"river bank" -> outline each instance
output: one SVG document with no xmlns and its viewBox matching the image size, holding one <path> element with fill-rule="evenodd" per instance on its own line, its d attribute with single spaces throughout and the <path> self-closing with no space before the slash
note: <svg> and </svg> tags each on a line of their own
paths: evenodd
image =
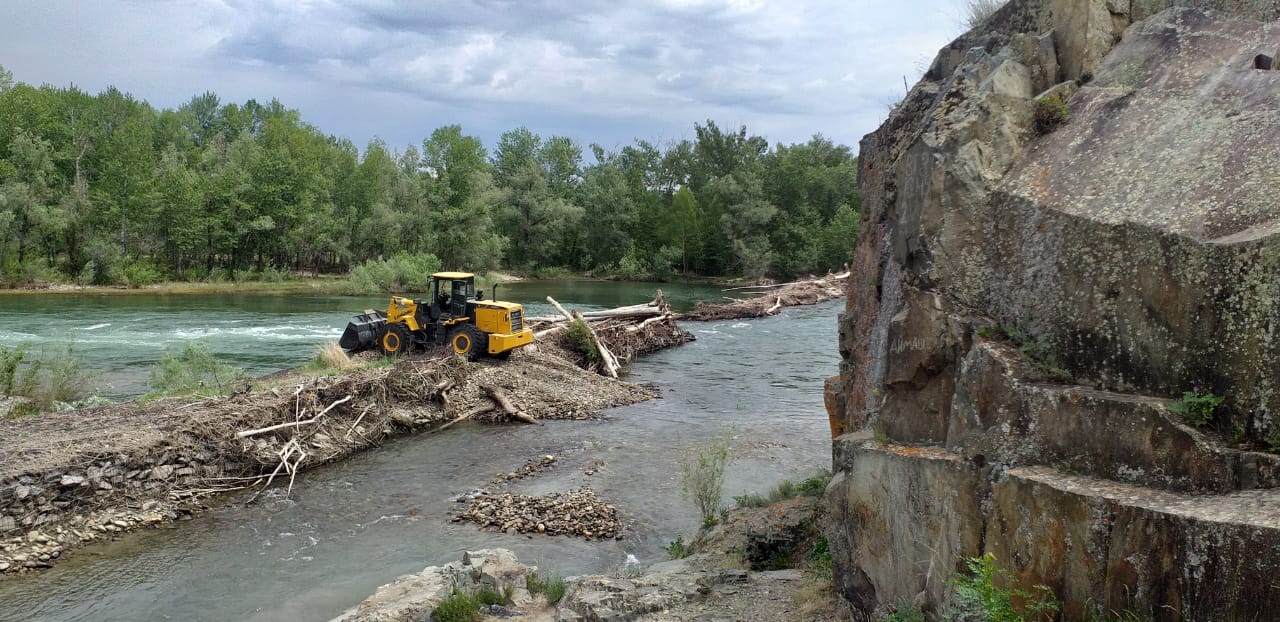
<svg viewBox="0 0 1280 622">
<path fill-rule="evenodd" d="M 405 622 L 430 618 L 436 609 L 480 608 L 481 619 L 517 622 L 583 622 L 591 620 L 633 620 L 643 622 L 677 622 L 701 620 L 803 621 L 826 622 L 837 620 L 825 539 L 821 535 L 824 518 L 821 501 L 811 496 L 783 500 L 764 507 L 741 507 L 725 510 L 716 526 L 702 531 L 688 547 L 671 548 L 675 558 L 646 566 L 630 562 L 607 574 L 557 578 L 554 570 L 521 563 L 511 551 L 502 548 L 466 552 L 460 560 L 396 578 L 331 622 Z"/>
<path fill-rule="evenodd" d="M 406 361 L 336 377 L 277 377 L 273 386 L 251 387 L 227 399 L 187 403 L 177 399 L 119 405 L 0 423 L 0 532 L 0 570 L 11 573 L 49 567 L 69 551 L 89 543 L 111 539 L 124 531 L 189 518 L 218 494 L 261 485 L 274 473 L 276 485 L 292 480 L 292 473 L 342 458 L 390 438 L 435 429 L 488 399 L 484 387 L 493 386 L 511 396 L 521 409 L 538 419 L 595 418 L 605 409 L 654 397 L 656 389 L 609 380 L 581 370 L 571 362 L 577 355 L 548 342 L 535 350 L 517 352 L 505 365 L 493 362 L 462 363 L 451 359 Z M 274 426 L 285 426 L 268 434 L 237 437 L 239 433 Z M 439 388 L 449 380 L 455 384 L 446 392 Z M 506 421 L 495 414 L 489 422 Z"/>
<path fill-rule="evenodd" d="M 538 420 L 594 418 L 605 409 L 656 397 L 657 389 L 608 379 L 577 368 L 551 343 L 516 351 L 507 362 L 466 360 L 440 356 L 406 360 L 332 377 L 288 377 L 226 397 L 186 403 L 180 398 L 129 403 L 0 422 L 0 535 L 0 572 L 22 572 L 48 567 L 70 550 L 136 528 L 182 518 L 202 509 L 202 502 L 220 493 L 291 482 L 297 472 L 337 460 L 395 437 L 438 428 L 466 414 L 470 420 L 504 423 L 511 420 L 497 403 L 502 394 L 526 416 Z"/>
</svg>

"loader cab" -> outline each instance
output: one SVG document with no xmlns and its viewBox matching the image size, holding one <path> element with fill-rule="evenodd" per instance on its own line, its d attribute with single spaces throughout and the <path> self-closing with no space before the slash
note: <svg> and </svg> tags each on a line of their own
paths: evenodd
<svg viewBox="0 0 1280 622">
<path fill-rule="evenodd" d="M 431 314 L 437 319 L 446 319 L 467 316 L 467 301 L 475 297 L 474 275 L 470 273 L 454 272 L 440 272 L 432 275 L 431 306 Z"/>
</svg>

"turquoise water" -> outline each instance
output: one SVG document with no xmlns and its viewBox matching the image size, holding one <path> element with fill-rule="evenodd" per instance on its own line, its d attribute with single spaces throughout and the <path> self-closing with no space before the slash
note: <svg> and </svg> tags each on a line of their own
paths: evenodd
<svg viewBox="0 0 1280 622">
<path fill-rule="evenodd" d="M 261 375 L 306 364 L 323 342 L 337 340 L 350 317 L 367 308 L 387 308 L 387 298 L 283 295 L 133 295 L 83 296 L 51 294 L 45 295 L 0 296 L 0 346 L 13 347 L 26 344 L 36 349 L 56 343 L 70 343 L 74 354 L 94 375 L 93 384 L 102 396 L 119 399 L 145 394 L 150 368 L 168 352 L 180 352 L 187 341 L 202 340 L 219 359 L 246 370 L 250 375 Z M 656 288 L 661 287 L 677 310 L 690 309 L 698 299 L 717 299 L 723 294 L 718 287 L 625 282 L 537 281 L 499 285 L 498 298 L 526 304 L 528 317 L 556 313 L 544 300 L 549 294 L 565 305 L 586 310 L 644 303 L 652 299 Z"/>
</svg>

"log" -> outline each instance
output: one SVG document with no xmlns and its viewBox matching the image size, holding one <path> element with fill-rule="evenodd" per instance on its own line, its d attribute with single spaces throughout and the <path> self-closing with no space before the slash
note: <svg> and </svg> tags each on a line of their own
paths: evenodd
<svg viewBox="0 0 1280 622">
<path fill-rule="evenodd" d="M 765 285 L 755 285 L 723 289 L 720 291 L 735 291 L 757 289 L 771 289 L 793 285 L 806 284 L 823 284 L 827 279 L 817 279 L 803 280 L 777 284 Z M 843 280 L 850 276 L 851 272 L 846 272 L 839 274 L 830 275 L 830 280 Z"/>
<path fill-rule="evenodd" d="M 546 300 L 556 308 L 568 321 L 572 321 L 574 319 L 572 315 L 561 306 L 555 299 L 550 296 L 546 296 Z"/>
<path fill-rule="evenodd" d="M 498 387 L 491 385 L 481 385 L 481 389 L 485 391 L 495 403 L 509 415 L 521 421 L 532 424 L 541 424 L 538 420 L 519 409 L 514 406 L 505 394 Z"/>
<path fill-rule="evenodd" d="M 335 401 L 314 417 L 310 419 L 284 423 L 257 429 L 241 431 L 236 434 L 236 438 L 244 438 L 286 428 L 312 424 L 317 422 L 323 415 L 336 406 L 351 400 L 353 396 L 349 395 L 339 400 Z"/>
<path fill-rule="evenodd" d="M 567 324 L 559 324 L 548 329 L 540 331 L 534 333 L 535 340 L 542 339 L 556 333 L 561 332 L 567 329 Z"/>
<path fill-rule="evenodd" d="M 774 315 L 780 310 L 782 305 L 780 296 L 778 296 L 774 305 L 769 308 L 766 312 L 766 315 Z"/>
<path fill-rule="evenodd" d="M 459 422 L 470 418 L 476 415 L 494 410 L 496 407 L 492 405 L 488 405 L 475 408 L 465 413 L 446 423 L 435 430 L 437 432 L 442 431 Z"/>
<path fill-rule="evenodd" d="M 669 313 L 669 307 L 661 290 L 657 290 L 654 300 L 646 303 L 626 306 L 603 310 L 580 312 L 587 320 L 620 319 L 637 319 L 661 316 Z M 547 300 L 563 315 L 559 316 L 538 316 L 525 318 L 529 322 L 555 322 L 572 321 L 572 316 L 556 301 L 548 295 Z"/>
<path fill-rule="evenodd" d="M 644 329 L 652 324 L 662 322 L 671 318 L 670 314 L 665 314 L 661 316 L 648 319 L 638 324 L 625 327 L 626 332 L 636 332 Z"/>
<path fill-rule="evenodd" d="M 583 319 L 580 313 L 575 312 L 577 314 L 575 319 L 582 319 L 583 323 L 588 329 L 600 355 L 603 364 L 610 377 L 618 379 L 617 369 L 618 370 L 617 360 L 607 348 L 596 332 L 585 319 Z"/>
</svg>

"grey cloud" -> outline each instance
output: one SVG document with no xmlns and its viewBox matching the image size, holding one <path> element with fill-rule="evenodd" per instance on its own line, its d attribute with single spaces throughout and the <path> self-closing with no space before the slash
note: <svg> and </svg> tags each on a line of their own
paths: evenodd
<svg viewBox="0 0 1280 622">
<path fill-rule="evenodd" d="M 301 2 L 294 0 L 207 0 L 137 4 L 105 0 L 95 13 L 117 16 L 132 30 L 164 30 L 166 21 L 196 33 L 176 54 L 202 70 L 178 86 L 172 78 L 185 75 L 182 66 L 164 69 L 165 85 L 148 87 L 148 68 L 120 64 L 119 59 L 138 56 L 109 53 L 114 43 L 105 43 L 100 66 L 50 68 L 57 60 L 28 65 L 92 88 L 95 77 L 105 75 L 145 99 L 154 91 L 218 92 L 226 100 L 278 96 L 326 131 L 350 136 L 359 144 L 376 132 L 393 144 L 416 142 L 438 125 L 458 122 L 490 138 L 514 125 L 552 128 L 585 142 L 673 136 L 708 118 L 745 125 L 777 142 L 804 141 L 815 131 L 851 144 L 883 117 L 887 100 L 901 92 L 902 75 L 915 76 L 920 57 L 930 57 L 956 29 L 943 9 L 958 0 L 920 0 L 906 7 L 865 0 L 632 0 L 565 2 L 546 0 L 360 0 Z M 58 42 L 58 31 L 92 33 L 61 0 L 25 8 L 16 17 L 54 34 L 45 38 Z M 38 48 L 40 36 L 26 36 L 23 49 L 8 49 L 5 40 L 17 36 L 0 23 L 0 60 Z M 350 119 L 353 108 L 372 118 Z M 59 53 L 52 46 L 42 53 L 55 60 Z M 389 134 L 413 131 L 421 136 Z"/>
</svg>

